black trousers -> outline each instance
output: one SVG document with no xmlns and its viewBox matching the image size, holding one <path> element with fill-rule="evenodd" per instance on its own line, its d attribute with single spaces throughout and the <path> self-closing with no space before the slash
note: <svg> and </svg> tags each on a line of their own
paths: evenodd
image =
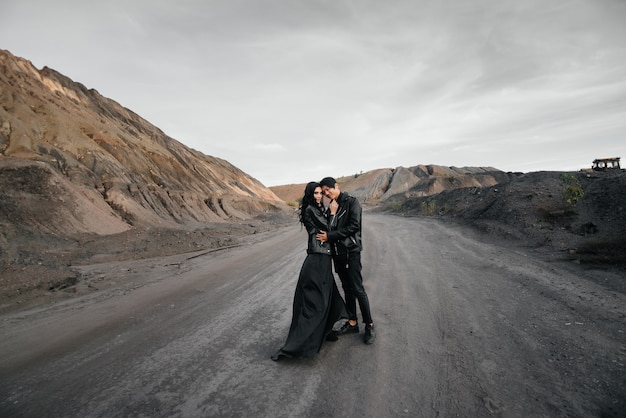
<svg viewBox="0 0 626 418">
<path fill-rule="evenodd" d="M 333 256 L 335 271 L 338 275 L 342 284 L 349 319 L 353 320 L 357 320 L 356 309 L 356 301 L 358 300 L 364 323 L 369 324 L 373 322 L 371 315 L 369 301 L 368 297 L 363 286 L 361 256 L 360 252 L 337 255 Z"/>
</svg>

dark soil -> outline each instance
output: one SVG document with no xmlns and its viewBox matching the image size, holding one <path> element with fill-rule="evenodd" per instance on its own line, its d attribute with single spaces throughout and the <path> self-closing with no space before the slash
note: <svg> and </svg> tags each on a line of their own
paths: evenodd
<svg viewBox="0 0 626 418">
<path fill-rule="evenodd" d="M 473 226 L 494 239 L 505 239 L 527 247 L 533 247 L 584 264 L 620 268 L 626 268 L 626 172 L 619 170 L 600 172 L 590 171 L 569 173 L 557 172 L 536 172 L 516 175 L 511 181 L 486 188 L 469 188 L 446 191 L 432 196 L 406 198 L 400 195 L 384 205 L 384 209 L 406 216 L 434 216 Z M 579 199 L 570 202 L 566 200 L 573 189 L 579 192 Z"/>
</svg>

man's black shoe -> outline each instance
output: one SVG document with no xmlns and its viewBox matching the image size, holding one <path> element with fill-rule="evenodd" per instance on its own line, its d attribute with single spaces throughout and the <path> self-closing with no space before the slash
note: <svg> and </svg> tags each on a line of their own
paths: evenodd
<svg viewBox="0 0 626 418">
<path fill-rule="evenodd" d="M 365 330 L 364 343 L 367 344 L 372 344 L 374 341 L 376 337 L 375 329 L 373 324 L 371 325 L 366 325 Z"/>
<path fill-rule="evenodd" d="M 326 335 L 326 341 L 329 341 L 334 342 L 338 340 L 337 333 L 336 331 L 332 331 Z"/>
<path fill-rule="evenodd" d="M 347 321 L 335 332 L 339 335 L 351 333 L 358 333 L 359 331 L 358 323 L 354 325 L 355 326 L 350 325 L 349 321 Z"/>
</svg>

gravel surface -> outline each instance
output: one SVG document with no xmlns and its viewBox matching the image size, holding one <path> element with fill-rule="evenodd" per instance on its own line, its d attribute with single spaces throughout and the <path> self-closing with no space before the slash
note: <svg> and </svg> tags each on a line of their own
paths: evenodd
<svg viewBox="0 0 626 418">
<path fill-rule="evenodd" d="M 77 266 L 84 283 L 94 283 L 93 288 L 71 298 L 0 315 L 0 416 L 339 416 L 433 416 L 521 416 L 623 417 L 626 388 L 626 296 L 617 284 L 625 279 L 621 270 L 591 269 L 530 249 L 488 240 L 470 229 L 435 220 L 364 213 L 364 276 L 378 333 L 377 341 L 370 347 L 362 343 L 363 331 L 326 344 L 314 359 L 273 362 L 268 357 L 285 341 L 290 321 L 293 292 L 306 247 L 305 235 L 298 224 L 252 235 L 234 245 L 150 259 L 107 262 Z M 96 283 L 109 283 L 96 290 Z"/>
</svg>

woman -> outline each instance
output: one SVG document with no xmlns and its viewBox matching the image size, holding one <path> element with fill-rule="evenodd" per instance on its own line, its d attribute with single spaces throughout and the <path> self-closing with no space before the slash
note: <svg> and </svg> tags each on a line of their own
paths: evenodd
<svg viewBox="0 0 626 418">
<path fill-rule="evenodd" d="M 276 361 L 283 357 L 293 358 L 302 357 L 310 357 L 319 352 L 325 340 L 338 340 L 332 328 L 336 321 L 347 317 L 345 304 L 337 288 L 332 271 L 331 254 L 329 244 L 323 243 L 316 239 L 316 234 L 327 228 L 327 221 L 322 203 L 322 190 L 318 182 L 310 182 L 306 186 L 300 209 L 300 221 L 308 233 L 307 255 L 300 272 L 293 303 L 293 316 L 287 340 L 283 347 L 270 357 Z"/>
</svg>

